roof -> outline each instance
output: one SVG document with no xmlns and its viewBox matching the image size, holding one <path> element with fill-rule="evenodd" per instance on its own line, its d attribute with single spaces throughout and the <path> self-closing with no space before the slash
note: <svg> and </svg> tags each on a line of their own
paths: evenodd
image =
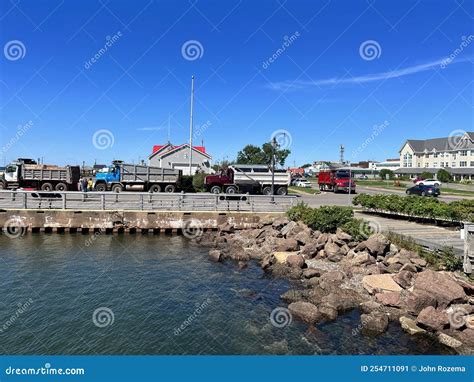
<svg viewBox="0 0 474 382">
<path fill-rule="evenodd" d="M 474 148 L 474 132 L 464 132 L 464 134 L 459 134 L 441 138 L 436 138 L 424 140 L 414 140 L 410 139 L 406 141 L 402 147 L 402 150 L 406 143 L 410 145 L 414 152 L 421 153 L 426 151 L 430 152 L 435 151 L 450 151 L 464 149 L 470 149 Z M 466 137 L 466 139 L 461 139 L 461 137 Z"/>
<path fill-rule="evenodd" d="M 152 154 L 149 157 L 149 159 L 157 155 L 159 155 L 162 157 L 166 156 L 172 153 L 180 150 L 184 148 L 188 148 L 189 150 L 189 144 L 187 143 L 177 146 L 175 146 L 169 143 L 165 144 L 167 145 L 154 145 Z M 212 158 L 207 152 L 206 154 L 206 150 L 204 146 L 193 146 L 193 151 L 197 152 L 205 156 L 210 159 Z"/>
</svg>

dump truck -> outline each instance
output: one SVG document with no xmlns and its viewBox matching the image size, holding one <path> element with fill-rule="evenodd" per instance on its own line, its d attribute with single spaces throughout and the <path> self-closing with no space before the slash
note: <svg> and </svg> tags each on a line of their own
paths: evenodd
<svg viewBox="0 0 474 382">
<path fill-rule="evenodd" d="M 356 185 L 354 180 L 352 180 L 351 171 L 347 169 L 333 169 L 329 170 L 320 170 L 318 177 L 318 181 L 319 187 L 321 191 L 332 191 L 335 193 L 342 191 L 352 193 L 356 193 Z"/>
<path fill-rule="evenodd" d="M 236 164 L 228 167 L 219 174 L 215 175 L 209 175 L 205 177 L 204 187 L 207 192 L 216 193 L 225 193 L 230 194 L 243 193 L 272 195 L 272 172 L 270 167 L 266 165 L 240 165 Z M 274 174 L 274 194 L 281 195 L 286 195 L 288 191 L 288 187 L 291 180 L 291 174 L 283 169 L 275 169 Z"/>
<path fill-rule="evenodd" d="M 157 167 L 153 167 L 141 164 L 137 165 L 133 164 L 126 164 L 121 161 L 114 161 L 111 166 L 105 168 L 96 173 L 94 184 L 95 191 L 111 191 L 115 192 L 128 191 L 148 191 L 153 193 L 160 192 L 166 192 L 171 193 L 179 190 L 181 182 L 182 173 L 180 170 Z"/>
<path fill-rule="evenodd" d="M 78 184 L 80 177 L 80 166 L 60 166 L 44 164 L 39 164 L 34 160 L 26 158 L 20 158 L 7 165 L 4 172 L 0 176 L 0 189 L 34 188 L 46 191 L 50 191 L 54 190 L 59 191 L 77 190 Z"/>
</svg>

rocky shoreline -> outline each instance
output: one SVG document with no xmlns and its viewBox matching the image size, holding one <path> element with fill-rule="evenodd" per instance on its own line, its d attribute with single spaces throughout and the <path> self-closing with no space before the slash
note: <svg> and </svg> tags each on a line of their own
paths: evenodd
<svg viewBox="0 0 474 382">
<path fill-rule="evenodd" d="M 338 315 L 353 309 L 361 310 L 361 323 L 353 332 L 374 335 L 386 332 L 390 320 L 398 322 L 405 331 L 414 336 L 429 336 L 460 354 L 474 354 L 474 284 L 460 273 L 433 270 L 418 254 L 396 246 L 381 234 L 375 234 L 362 241 L 354 241 L 352 236 L 339 229 L 333 234 L 317 232 L 300 222 L 291 221 L 284 217 L 274 220 L 262 221 L 256 229 L 237 230 L 231 225 L 221 226 L 217 232 L 205 232 L 194 240 L 199 244 L 210 246 L 209 256 L 214 261 L 234 260 L 240 268 L 246 267 L 248 261 L 257 261 L 263 269 L 276 277 L 283 277 L 301 282 L 301 288 L 289 290 L 280 297 L 288 304 L 288 309 L 293 317 L 310 325 L 337 319 Z"/>
</svg>

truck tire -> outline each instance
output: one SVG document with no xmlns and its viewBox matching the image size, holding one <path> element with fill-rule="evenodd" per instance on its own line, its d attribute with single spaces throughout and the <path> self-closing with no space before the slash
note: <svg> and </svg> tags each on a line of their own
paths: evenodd
<svg viewBox="0 0 474 382">
<path fill-rule="evenodd" d="M 263 195 L 271 195 L 272 193 L 272 188 L 269 186 L 265 186 L 267 187 L 264 187 L 262 191 Z"/>
<path fill-rule="evenodd" d="M 175 185 L 169 184 L 170 185 L 166 185 L 164 191 L 168 193 L 172 193 L 175 192 L 176 188 Z"/>
<path fill-rule="evenodd" d="M 277 190 L 277 195 L 279 195 L 283 196 L 287 195 L 288 189 L 287 191 L 287 187 L 279 187 Z"/>
<path fill-rule="evenodd" d="M 58 191 L 67 191 L 68 189 L 67 184 L 66 184 L 62 182 L 55 184 L 55 190 Z"/>
<path fill-rule="evenodd" d="M 94 188 L 95 188 L 95 191 L 100 192 L 105 192 L 106 190 L 106 185 L 103 183 L 98 183 L 100 184 L 96 184 Z"/>
<path fill-rule="evenodd" d="M 0 181 L 0 190 L 2 190 L 6 188 L 6 186 L 4 182 Z"/>
<path fill-rule="evenodd" d="M 48 182 L 41 184 L 41 190 L 44 191 L 52 191 L 54 188 L 52 184 Z"/>
<path fill-rule="evenodd" d="M 222 192 L 220 191 L 222 191 L 220 186 L 214 185 L 216 186 L 212 186 L 210 190 L 210 192 L 214 194 L 218 194 Z"/>
<path fill-rule="evenodd" d="M 338 191 L 338 187 L 336 186 L 334 186 L 333 191 L 335 193 L 339 192 Z"/>
<path fill-rule="evenodd" d="M 149 189 L 149 192 L 152 193 L 157 193 L 161 192 L 161 186 L 158 184 L 152 184 Z"/>
<path fill-rule="evenodd" d="M 236 194 L 237 192 L 238 191 L 236 186 L 228 186 L 226 189 L 226 193 L 229 194 Z"/>
<path fill-rule="evenodd" d="M 122 192 L 123 190 L 123 188 L 121 184 L 115 184 L 111 187 L 111 191 L 117 193 Z"/>
</svg>

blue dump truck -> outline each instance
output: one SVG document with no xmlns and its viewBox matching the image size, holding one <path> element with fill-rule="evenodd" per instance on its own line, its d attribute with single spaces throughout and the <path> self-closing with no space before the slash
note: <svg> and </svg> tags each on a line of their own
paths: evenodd
<svg viewBox="0 0 474 382">
<path fill-rule="evenodd" d="M 111 165 L 99 171 L 96 175 L 94 185 L 95 191 L 111 191 L 115 192 L 130 191 L 166 192 L 171 193 L 179 190 L 181 181 L 182 174 L 180 170 L 162 168 L 143 165 L 126 164 L 121 161 L 114 161 Z"/>
</svg>

